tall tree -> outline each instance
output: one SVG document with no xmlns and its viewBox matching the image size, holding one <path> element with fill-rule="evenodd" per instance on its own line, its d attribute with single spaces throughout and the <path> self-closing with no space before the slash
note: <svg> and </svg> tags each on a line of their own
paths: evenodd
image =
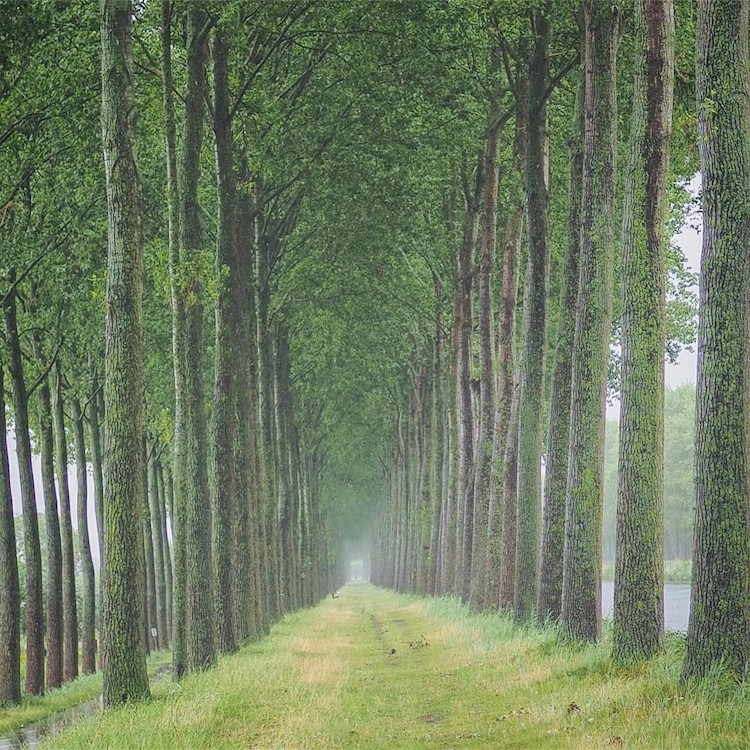
<svg viewBox="0 0 750 750">
<path fill-rule="evenodd" d="M 55 361 L 53 388 L 53 420 L 55 447 L 55 464 L 59 497 L 61 546 L 62 556 L 63 616 L 63 653 L 64 665 L 63 674 L 65 681 L 73 681 L 78 675 L 78 624 L 75 575 L 75 560 L 68 475 L 67 435 L 65 428 L 63 393 L 63 377 L 59 358 Z"/>
<path fill-rule="evenodd" d="M 594 640 L 599 637 L 601 625 L 601 549 L 603 448 L 611 318 L 614 250 L 614 207 L 617 125 L 616 69 L 620 14 L 619 6 L 594 0 L 583 0 L 584 56 L 584 148 L 582 190 L 582 248 L 573 354 L 569 461 L 567 486 L 563 589 L 561 623 L 565 634 L 575 640 Z"/>
<path fill-rule="evenodd" d="M 228 74 L 228 49 L 223 29 L 216 27 L 213 39 L 213 116 L 218 206 L 218 227 L 215 263 L 220 284 L 215 305 L 215 322 L 214 391 L 211 429 L 212 451 L 212 472 L 216 478 L 211 487 L 213 527 L 212 550 L 214 569 L 217 644 L 220 651 L 231 652 L 236 646 L 234 615 L 235 611 L 232 565 L 233 546 L 244 541 L 236 538 L 238 504 L 246 499 L 237 497 L 237 473 L 234 462 L 236 378 L 235 373 L 238 359 L 234 351 L 238 343 L 236 326 L 242 313 L 233 304 L 238 295 L 232 293 L 237 284 L 237 270 L 235 238 L 235 196 Z"/>
<path fill-rule="evenodd" d="M 25 691 L 27 695 L 36 695 L 44 691 L 44 620 L 42 596 L 42 567 L 41 550 L 33 475 L 28 406 L 29 397 L 26 389 L 18 325 L 16 295 L 16 274 L 12 269 L 8 274 L 9 289 L 3 300 L 6 332 L 9 352 L 9 367 L 14 415 L 16 446 L 23 514 L 25 566 L 25 594 L 26 612 L 25 623 L 26 645 L 26 666 Z"/>
<path fill-rule="evenodd" d="M 186 18 L 187 44 L 184 137 L 179 168 L 179 265 L 173 269 L 173 289 L 178 299 L 174 321 L 177 328 L 174 337 L 178 344 L 175 354 L 181 374 L 176 380 L 177 415 L 176 494 L 176 562 L 181 575 L 178 581 L 180 603 L 178 632 L 184 640 L 184 664 L 178 664 L 175 674 L 179 677 L 186 667 L 190 671 L 210 666 L 215 658 L 213 589 L 211 551 L 211 519 L 207 467 L 207 436 L 203 382 L 203 313 L 204 283 L 200 269 L 200 257 L 204 242 L 198 193 L 205 102 L 205 60 L 209 22 L 196 0 L 188 5 Z"/>
<path fill-rule="evenodd" d="M 664 234 L 674 78 L 674 14 L 671 0 L 640 0 L 635 5 L 635 34 L 637 50 L 630 143 L 630 159 L 624 204 L 622 280 L 623 293 L 620 443 L 614 609 L 614 632 L 613 655 L 617 661 L 627 663 L 649 657 L 663 646 L 664 426 L 665 277 Z"/>
<path fill-rule="evenodd" d="M 62 551 L 57 490 L 55 485 L 54 448 L 51 397 L 48 374 L 37 339 L 35 343 L 35 355 L 40 366 L 45 369 L 40 378 L 37 396 L 39 435 L 43 498 L 44 496 L 47 563 L 46 652 L 47 656 L 46 671 L 46 685 L 48 689 L 58 687 L 62 684 L 64 677 L 63 604 Z"/>
<path fill-rule="evenodd" d="M 543 435 L 544 391 L 547 333 L 547 303 L 549 278 L 548 205 L 548 156 L 549 148 L 547 126 L 549 71 L 549 49 L 551 33 L 551 5 L 550 1 L 539 4 L 531 13 L 533 39 L 529 65 L 529 81 L 527 99 L 527 139 L 525 185 L 526 190 L 529 248 L 524 296 L 523 343 L 520 365 L 519 400 L 517 531 L 514 602 L 516 616 L 528 620 L 536 606 L 538 583 L 541 503 L 541 459 Z"/>
<path fill-rule="evenodd" d="M 135 155 L 135 110 L 131 45 L 132 6 L 129 0 L 101 0 L 102 87 L 102 129 L 109 223 L 105 368 L 105 450 L 106 454 L 105 519 L 105 581 L 103 606 L 104 706 L 109 707 L 150 696 L 143 638 L 143 546 L 141 516 L 143 492 L 141 462 L 143 382 L 142 323 L 143 226 L 140 181 Z"/>
<path fill-rule="evenodd" d="M 15 529 L 13 513 L 6 434 L 4 378 L 4 368 L 0 366 L 0 643 L 0 705 L 19 703 L 21 698 L 20 677 L 20 598 Z"/>
<path fill-rule="evenodd" d="M 93 673 L 96 668 L 96 644 L 95 617 L 96 611 L 95 588 L 95 576 L 88 525 L 88 483 L 84 421 L 79 400 L 74 397 L 71 401 L 71 415 L 74 431 L 77 489 L 77 501 L 78 543 L 82 575 L 82 612 L 80 620 L 81 630 L 81 671 L 84 675 Z"/>
<path fill-rule="evenodd" d="M 700 0 L 698 12 L 696 92 L 699 118 L 699 145 L 702 177 L 703 239 L 701 264 L 696 411 L 695 499 L 696 510 L 693 559 L 693 581 L 684 678 L 703 678 L 712 666 L 720 664 L 737 675 L 744 675 L 750 656 L 750 534 L 748 530 L 750 477 L 750 435 L 748 431 L 750 356 L 750 204 L 746 199 L 750 189 L 750 59 L 748 44 L 750 3 L 746 0 L 731 2 Z"/>
<path fill-rule="evenodd" d="M 572 354 L 574 339 L 580 248 L 581 189 L 582 183 L 583 80 L 582 75 L 576 98 L 573 129 L 570 139 L 569 203 L 567 217 L 567 239 L 558 317 L 558 324 L 550 399 L 550 409 L 546 452 L 539 592 L 537 606 L 537 618 L 543 623 L 548 617 L 555 619 L 560 617 L 562 594 L 566 491 L 568 464 Z"/>
</svg>

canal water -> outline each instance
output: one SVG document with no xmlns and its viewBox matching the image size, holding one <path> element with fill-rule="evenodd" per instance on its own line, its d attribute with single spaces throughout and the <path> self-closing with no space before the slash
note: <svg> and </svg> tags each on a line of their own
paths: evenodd
<svg viewBox="0 0 750 750">
<path fill-rule="evenodd" d="M 686 632 L 688 623 L 690 603 L 690 585 L 667 583 L 664 588 L 665 630 L 681 632 Z M 613 618 L 613 608 L 614 586 L 613 581 L 603 581 L 602 588 L 602 610 L 604 618 Z"/>
</svg>

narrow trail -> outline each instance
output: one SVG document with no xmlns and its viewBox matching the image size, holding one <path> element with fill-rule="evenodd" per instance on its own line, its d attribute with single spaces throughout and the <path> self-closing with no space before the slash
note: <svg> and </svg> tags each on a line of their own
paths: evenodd
<svg viewBox="0 0 750 750">
<path fill-rule="evenodd" d="M 405 597 L 364 584 L 351 584 L 313 609 L 291 615 L 275 626 L 270 637 L 222 660 L 216 669 L 187 678 L 181 685 L 160 685 L 151 703 L 127 708 L 75 726 L 43 748 L 110 748 L 288 750 L 307 748 L 447 748 L 576 748 L 638 747 L 645 748 L 719 747 L 707 741 L 716 730 L 690 702 L 664 691 L 673 676 L 663 673 L 661 685 L 639 683 L 644 670 L 631 674 L 613 669 L 604 647 L 561 648 L 553 632 L 514 628 L 510 620 L 470 613 L 455 601 Z M 724 737 L 722 747 L 748 747 L 748 729 L 735 738 Z"/>
</svg>

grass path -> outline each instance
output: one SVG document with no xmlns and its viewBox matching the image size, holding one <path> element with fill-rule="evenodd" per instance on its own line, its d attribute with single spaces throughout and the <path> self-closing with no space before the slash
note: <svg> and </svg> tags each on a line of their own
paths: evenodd
<svg viewBox="0 0 750 750">
<path fill-rule="evenodd" d="M 314 609 L 296 613 L 275 626 L 270 637 L 222 660 L 217 669 L 187 678 L 181 685 L 158 685 L 151 703 L 122 709 L 79 724 L 47 744 L 43 748 L 236 749 L 359 748 L 498 748 L 548 748 L 556 750 L 617 747 L 723 749 L 750 747 L 750 696 L 734 686 L 685 693 L 677 684 L 682 640 L 671 638 L 666 654 L 649 665 L 629 671 L 617 670 L 608 659 L 608 644 L 576 648 L 561 646 L 553 630 L 518 629 L 502 617 L 473 614 L 453 600 L 432 600 L 401 596 L 365 584 L 346 586 L 336 599 L 328 599 Z"/>
</svg>

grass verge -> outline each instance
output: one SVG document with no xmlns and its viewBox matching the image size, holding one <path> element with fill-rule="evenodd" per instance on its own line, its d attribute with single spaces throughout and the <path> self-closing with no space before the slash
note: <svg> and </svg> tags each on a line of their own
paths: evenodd
<svg viewBox="0 0 750 750">
<path fill-rule="evenodd" d="M 750 747 L 750 689 L 719 679 L 703 687 L 683 688 L 677 683 L 685 646 L 683 636 L 669 635 L 665 653 L 654 660 L 627 670 L 616 667 L 609 658 L 611 643 L 609 632 L 598 645 L 574 646 L 561 642 L 554 628 L 517 627 L 510 619 L 473 613 L 454 599 L 425 599 L 399 595 L 367 585 L 350 585 L 335 599 L 327 599 L 316 608 L 291 615 L 278 624 L 267 639 L 221 660 L 216 670 L 190 676 L 179 686 L 167 681 L 157 684 L 150 703 L 129 706 L 82 722 L 43 746 L 47 749 L 110 748 L 218 750 L 231 749 L 373 748 L 415 750 L 422 748 L 547 748 L 554 750 L 619 747 L 667 750 L 678 748 L 730 750 Z"/>
<path fill-rule="evenodd" d="M 20 728 L 93 699 L 102 693 L 102 677 L 100 672 L 93 675 L 82 676 L 75 680 L 40 696 L 27 696 L 20 705 L 7 708 L 0 708 L 0 736 L 11 734 Z M 171 661 L 171 653 L 166 650 L 149 655 L 147 664 L 150 676 L 169 665 Z"/>
</svg>

